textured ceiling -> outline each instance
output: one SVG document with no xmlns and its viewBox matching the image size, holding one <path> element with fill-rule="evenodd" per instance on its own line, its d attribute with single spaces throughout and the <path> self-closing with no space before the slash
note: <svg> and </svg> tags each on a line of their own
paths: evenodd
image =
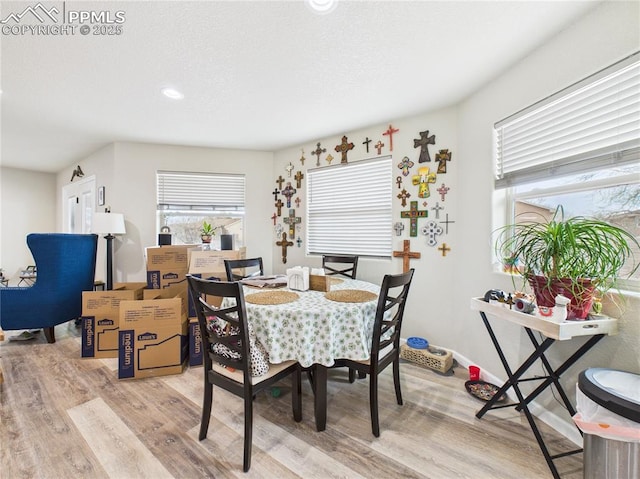
<svg viewBox="0 0 640 479">
<path fill-rule="evenodd" d="M 98 11 L 124 11 L 125 19 L 121 35 L 1 35 L 1 165 L 54 172 L 74 163 L 112 141 L 134 141 L 270 151 L 457 103 L 592 8 L 598 1 L 382 1 L 340 1 L 332 14 L 313 14 L 303 0 L 288 1 L 128 2 L 68 2 L 63 7 Z M 35 2 L 1 2 L 0 17 L 4 20 Z M 172 101 L 159 94 L 162 87 L 170 85 L 185 93 L 182 101 Z M 63 6 L 62 2 L 42 2 L 46 6 Z"/>
</svg>

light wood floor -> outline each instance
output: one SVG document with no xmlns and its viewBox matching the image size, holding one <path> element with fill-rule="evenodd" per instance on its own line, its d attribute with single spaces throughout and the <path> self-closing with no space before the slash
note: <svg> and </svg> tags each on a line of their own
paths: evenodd
<svg viewBox="0 0 640 479">
<path fill-rule="evenodd" d="M 23 478 L 198 478 L 202 477 L 285 478 L 547 478 L 552 477 L 523 416 L 511 408 L 492 411 L 479 421 L 474 415 L 483 403 L 468 395 L 463 386 L 468 372 L 457 367 L 453 376 L 445 376 L 405 361 L 400 367 L 405 406 L 396 405 L 389 367 L 380 380 L 380 404 L 381 438 L 371 435 L 368 405 L 368 379 L 348 384 L 346 370 L 330 371 L 327 430 L 317 433 L 313 418 L 313 399 L 309 383 L 303 382 L 303 422 L 295 423 L 291 417 L 290 392 L 284 384 L 282 397 L 260 394 L 255 401 L 252 468 L 248 474 L 242 473 L 242 402 L 214 387 L 214 408 L 207 440 L 197 441 L 202 390 L 202 368 L 191 368 L 181 375 L 126 381 L 117 380 L 116 360 L 81 359 L 79 331 L 70 323 L 56 327 L 56 344 L 46 344 L 44 337 L 26 342 L 8 342 L 13 330 L 0 345 L 0 363 L 5 380 L 0 393 L 0 477 L 8 479 Z M 555 461 L 563 478 L 582 478 L 582 454 Z M 574 445 L 541 423 L 541 428 L 552 453 L 575 449 Z"/>
</svg>

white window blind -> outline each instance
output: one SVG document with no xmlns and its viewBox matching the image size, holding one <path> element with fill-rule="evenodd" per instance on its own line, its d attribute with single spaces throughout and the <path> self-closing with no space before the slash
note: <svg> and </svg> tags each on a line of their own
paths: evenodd
<svg viewBox="0 0 640 479">
<path fill-rule="evenodd" d="M 495 124 L 496 156 L 496 188 L 506 187 L 561 175 L 596 169 L 609 164 L 616 165 L 637 161 L 640 153 L 640 52 L 625 59 L 568 88 L 563 90 L 500 122 Z"/>
<path fill-rule="evenodd" d="M 381 158 L 309 170 L 308 175 L 307 206 L 307 254 L 354 254 L 362 256 L 391 257 L 392 247 L 392 157 Z"/>
<path fill-rule="evenodd" d="M 203 173 L 158 171 L 157 176 L 157 202 L 159 210 L 196 210 L 219 211 L 242 210 L 245 204 L 245 175 L 230 175 Z"/>
</svg>

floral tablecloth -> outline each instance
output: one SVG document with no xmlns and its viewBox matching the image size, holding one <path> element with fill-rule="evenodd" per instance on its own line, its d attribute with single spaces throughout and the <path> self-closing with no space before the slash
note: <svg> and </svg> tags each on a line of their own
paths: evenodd
<svg viewBox="0 0 640 479">
<path fill-rule="evenodd" d="M 358 360 L 364 360 L 370 357 L 370 348 L 377 304 L 377 297 L 368 302 L 356 303 L 335 302 L 325 298 L 325 292 L 310 291 L 294 291 L 299 295 L 299 299 L 293 302 L 277 305 L 260 305 L 246 302 L 248 321 L 252 324 L 258 339 L 268 350 L 270 363 L 278 363 L 288 360 L 298 360 L 303 367 L 309 367 L 315 363 L 332 367 L 336 358 L 346 358 Z M 378 285 L 358 280 L 342 278 L 342 282 L 331 285 L 331 290 L 352 289 L 368 291 L 378 294 L 380 289 Z M 246 286 L 244 290 L 245 295 L 253 294 L 260 291 Z M 229 306 L 223 302 L 222 307 Z M 284 287 L 282 291 L 290 291 Z"/>
</svg>

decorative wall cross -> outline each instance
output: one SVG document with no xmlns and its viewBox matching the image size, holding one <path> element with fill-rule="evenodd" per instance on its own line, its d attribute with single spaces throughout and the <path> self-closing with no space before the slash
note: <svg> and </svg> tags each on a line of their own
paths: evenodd
<svg viewBox="0 0 640 479">
<path fill-rule="evenodd" d="M 326 148 L 322 148 L 320 147 L 321 143 L 319 142 L 318 141 L 316 150 L 312 151 L 312 155 L 313 154 L 317 156 L 317 160 L 316 165 L 318 168 L 320 165 L 320 156 L 321 154 L 326 152 Z"/>
<path fill-rule="evenodd" d="M 330 154 L 329 153 L 325 159 L 329 165 L 330 165 L 332 161 L 335 158 Z"/>
<path fill-rule="evenodd" d="M 287 207 L 288 208 L 290 208 L 291 204 L 291 200 L 292 196 L 296 193 L 297 189 L 293 188 L 290 182 L 287 182 L 286 186 L 281 192 L 282 195 L 286 197 Z"/>
<path fill-rule="evenodd" d="M 418 169 L 418 175 L 414 175 L 412 178 L 412 185 L 418 185 L 419 187 L 418 198 L 426 198 L 430 197 L 430 192 L 428 184 L 435 183 L 436 179 L 436 174 L 430 172 L 428 167 L 423 167 Z"/>
<path fill-rule="evenodd" d="M 290 241 L 287 241 L 287 233 L 283 231 L 282 236 L 282 240 L 276 242 L 276 246 L 281 246 L 282 252 L 282 260 L 285 265 L 287 261 L 287 249 L 289 246 L 293 246 L 294 243 Z"/>
<path fill-rule="evenodd" d="M 302 245 L 302 240 L 299 236 L 296 241 L 298 247 L 300 248 Z"/>
<path fill-rule="evenodd" d="M 442 234 L 443 230 L 435 221 L 429 221 L 426 226 L 423 227 L 421 231 L 423 235 L 428 236 L 427 244 L 430 246 L 436 246 L 437 242 L 436 236 Z"/>
<path fill-rule="evenodd" d="M 420 132 L 420 139 L 414 139 L 414 148 L 420 147 L 421 149 L 419 159 L 419 163 L 430 162 L 431 160 L 428 149 L 428 144 L 435 144 L 435 135 L 429 136 L 429 130 Z"/>
<path fill-rule="evenodd" d="M 441 149 L 436 155 L 435 160 L 438 164 L 437 173 L 440 174 L 447 174 L 447 162 L 451 160 L 451 154 L 448 149 Z"/>
<path fill-rule="evenodd" d="M 300 197 L 296 197 L 296 199 L 294 200 L 296 204 L 297 207 L 299 208 L 301 200 Z"/>
<path fill-rule="evenodd" d="M 273 221 L 274 226 L 276 225 L 276 221 L 277 217 L 276 213 L 274 213 L 271 218 Z"/>
<path fill-rule="evenodd" d="M 366 138 L 364 142 L 361 143 L 366 146 L 366 152 L 369 153 L 369 142 L 370 144 L 372 140 L 367 137 Z"/>
<path fill-rule="evenodd" d="M 281 209 L 284 205 L 280 199 L 278 199 L 275 204 L 275 206 L 277 209 L 277 216 L 281 216 Z"/>
<path fill-rule="evenodd" d="M 448 192 L 450 188 L 445 186 L 445 185 L 446 184 L 442 183 L 441 187 L 437 189 L 438 193 L 441 195 L 441 199 L 444 203 L 445 200 L 445 196 Z"/>
<path fill-rule="evenodd" d="M 295 209 L 290 209 L 289 212 L 289 216 L 283 219 L 284 223 L 289 225 L 289 234 L 291 238 L 295 238 L 295 226 L 296 224 L 301 222 L 301 217 L 296 217 L 295 214 Z"/>
<path fill-rule="evenodd" d="M 397 236 L 401 236 L 402 232 L 403 231 L 405 227 L 403 223 L 401 222 L 396 222 L 394 225 L 394 229 L 396 233 Z"/>
<path fill-rule="evenodd" d="M 432 207 L 431 210 L 435 210 L 435 218 L 438 219 L 439 219 L 439 211 L 442 209 L 444 209 L 444 207 L 440 206 L 438 202 L 437 201 L 435 207 Z"/>
<path fill-rule="evenodd" d="M 393 257 L 403 257 L 403 272 L 405 273 L 409 271 L 410 267 L 409 263 L 411 259 L 417 259 L 421 258 L 421 253 L 417 252 L 410 252 L 410 240 L 403 240 L 403 251 L 393 251 Z"/>
<path fill-rule="evenodd" d="M 304 161 L 307 159 L 304 156 L 304 150 L 305 149 L 301 148 L 301 154 L 300 161 L 302 165 L 304 165 Z"/>
<path fill-rule="evenodd" d="M 290 161 L 289 163 L 285 168 L 285 169 L 288 173 L 288 177 L 291 177 L 291 173 L 294 168 L 293 164 Z"/>
<path fill-rule="evenodd" d="M 278 185 L 279 189 L 282 189 L 282 183 L 286 181 L 285 180 L 280 174 L 278 178 L 275 182 L 279 184 Z"/>
<path fill-rule="evenodd" d="M 453 221 L 449 220 L 448 215 L 448 213 L 446 213 L 446 220 L 444 221 L 440 221 L 441 224 L 445 224 L 445 234 L 448 234 L 448 225 L 451 223 L 455 223 L 455 221 Z"/>
<path fill-rule="evenodd" d="M 354 148 L 354 144 L 348 141 L 347 136 L 343 136 L 342 139 L 341 144 L 335 146 L 335 151 L 341 153 L 341 164 L 347 164 L 347 152 Z"/>
<path fill-rule="evenodd" d="M 280 192 L 281 191 L 277 188 L 276 187 L 272 193 L 274 196 L 274 201 L 276 201 L 278 200 L 278 196 Z"/>
<path fill-rule="evenodd" d="M 379 155 L 381 154 L 381 150 L 384 145 L 385 147 L 384 142 L 383 144 L 380 140 L 375 144 L 377 145 L 374 145 L 377 150 L 377 154 Z"/>
<path fill-rule="evenodd" d="M 396 183 L 399 189 L 402 187 L 402 177 L 400 176 L 399 175 L 396 179 Z"/>
<path fill-rule="evenodd" d="M 442 256 L 444 257 L 446 256 L 447 252 L 451 251 L 451 248 L 448 247 L 446 243 L 444 243 L 437 249 L 440 250 L 442 252 Z"/>
<path fill-rule="evenodd" d="M 301 188 L 301 182 L 303 178 L 304 180 L 304 174 L 300 171 L 298 171 L 294 177 L 295 181 L 296 179 L 296 184 L 297 188 Z"/>
<path fill-rule="evenodd" d="M 409 158 L 405 156 L 398 165 L 398 168 L 402 170 L 402 174 L 405 176 L 409 176 L 409 169 L 414 166 L 414 162 L 412 162 Z"/>
<path fill-rule="evenodd" d="M 401 192 L 397 196 L 397 198 L 401 199 L 401 204 L 404 208 L 406 205 L 406 199 L 410 197 L 412 195 L 406 191 L 407 190 L 403 188 Z"/>
<path fill-rule="evenodd" d="M 393 151 L 393 134 L 399 131 L 399 129 L 394 129 L 391 124 L 390 124 L 388 129 L 384 132 L 383 131 L 383 136 L 389 136 L 389 145 L 390 151 Z"/>
<path fill-rule="evenodd" d="M 428 216 L 428 212 L 425 210 L 418 210 L 418 201 L 410 201 L 410 211 L 401 211 L 401 218 L 410 218 L 410 236 L 415 237 L 417 236 L 417 224 L 418 218 L 425 218 Z"/>
</svg>

